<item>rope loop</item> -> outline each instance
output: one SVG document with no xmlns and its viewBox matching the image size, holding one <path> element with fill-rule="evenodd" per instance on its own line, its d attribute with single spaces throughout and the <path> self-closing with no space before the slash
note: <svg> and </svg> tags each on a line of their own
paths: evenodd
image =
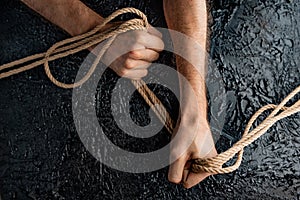
<svg viewBox="0 0 300 200">
<path fill-rule="evenodd" d="M 133 30 L 145 30 L 149 28 L 149 24 L 146 15 L 140 11 L 134 8 L 123 8 L 113 13 L 109 16 L 99 25 L 89 32 L 61 41 L 55 44 L 44 53 L 32 55 L 0 66 L 0 79 L 14 75 L 36 67 L 43 64 L 45 71 L 51 82 L 60 87 L 65 88 L 72 88 L 77 87 L 83 84 L 88 80 L 95 70 L 98 64 L 106 51 L 119 34 Z M 241 139 L 226 151 L 212 158 L 201 158 L 192 160 L 190 170 L 195 173 L 208 172 L 212 174 L 225 173 L 229 173 L 237 169 L 241 165 L 244 148 L 253 142 L 266 132 L 272 126 L 278 121 L 294 114 L 300 111 L 300 99 L 296 103 L 289 107 L 285 106 L 296 94 L 300 93 L 300 86 L 299 86 L 278 105 L 267 105 L 258 110 L 252 117 L 248 123 Z M 82 79 L 77 82 L 70 84 L 63 83 L 54 78 L 50 70 L 49 62 L 62 58 L 89 48 L 106 40 L 108 40 L 97 56 L 89 70 Z M 133 84 L 144 99 L 146 103 L 150 106 L 165 126 L 168 131 L 172 134 L 174 129 L 174 122 L 157 96 L 151 91 L 143 80 L 132 80 Z M 102 30 L 107 24 L 117 17 L 127 13 L 135 14 L 141 19 L 135 19 L 129 20 L 119 25 L 115 25 L 107 30 Z M 253 124 L 262 113 L 273 108 L 273 112 L 259 125 L 250 131 Z M 236 155 L 237 157 L 234 164 L 227 167 L 222 166 Z M 22 66 L 28 62 L 32 63 Z M 20 65 L 21 67 L 16 67 Z"/>
<path fill-rule="evenodd" d="M 300 112 L 300 100 L 297 100 L 294 104 L 289 107 L 285 106 L 296 94 L 300 93 L 300 85 L 295 90 L 288 95 L 279 105 L 272 105 L 274 104 L 267 105 L 258 110 L 252 117 L 248 123 L 243 134 L 242 138 L 229 149 L 223 153 L 219 154 L 213 158 L 201 159 L 197 159 L 193 160 L 190 170 L 196 173 L 202 172 L 204 171 L 212 174 L 216 174 L 229 173 L 239 168 L 243 156 L 244 148 L 252 143 L 265 133 L 278 121 L 282 119 L 297 113 Z M 251 132 L 250 129 L 257 118 L 261 115 L 266 111 L 272 109 L 273 109 L 270 115 L 261 123 L 255 128 Z M 237 154 L 237 158 L 234 163 L 234 164 L 228 167 L 223 167 L 223 165 L 233 158 Z"/>
</svg>

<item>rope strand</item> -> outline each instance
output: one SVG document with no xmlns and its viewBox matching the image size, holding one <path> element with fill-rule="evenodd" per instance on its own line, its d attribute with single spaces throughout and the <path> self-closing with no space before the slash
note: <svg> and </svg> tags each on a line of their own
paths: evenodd
<svg viewBox="0 0 300 200">
<path fill-rule="evenodd" d="M 88 80 L 95 70 L 102 57 L 115 39 L 120 34 L 132 30 L 146 30 L 149 26 L 146 15 L 134 8 L 124 8 L 113 13 L 103 21 L 104 22 L 89 32 L 59 42 L 50 47 L 47 52 L 33 55 L 0 66 L 0 79 L 8 77 L 34 68 L 43 64 L 45 69 L 45 73 L 52 82 L 59 87 L 66 88 L 72 88 L 80 86 Z M 212 174 L 229 173 L 237 169 L 240 165 L 242 161 L 243 153 L 244 148 L 255 141 L 266 132 L 272 126 L 278 121 L 294 114 L 300 112 L 300 100 L 296 101 L 292 106 L 288 107 L 284 106 L 297 94 L 300 93 L 300 86 L 299 86 L 291 93 L 278 105 L 269 104 L 263 107 L 256 112 L 249 121 L 241 139 L 226 151 L 212 158 L 200 159 L 194 159 L 191 165 L 190 170 L 195 173 L 208 172 Z M 108 39 L 108 41 L 101 50 L 89 70 L 82 79 L 75 83 L 69 84 L 63 83 L 57 80 L 52 74 L 49 67 L 49 62 L 81 51 Z M 169 133 L 172 134 L 174 129 L 174 122 L 161 102 L 149 88 L 143 80 L 132 80 L 132 84 L 134 85 L 145 101 L 152 109 L 165 126 Z M 132 13 L 142 18 L 129 20 L 120 25 L 116 25 L 108 30 L 102 31 L 103 27 L 118 16 L 127 13 Z M 273 109 L 270 115 L 261 123 L 251 131 L 250 130 L 254 123 L 261 114 L 270 109 Z M 238 156 L 234 164 L 228 167 L 222 166 L 236 155 Z M 21 66 L 28 62 L 32 62 L 24 66 Z"/>
</svg>

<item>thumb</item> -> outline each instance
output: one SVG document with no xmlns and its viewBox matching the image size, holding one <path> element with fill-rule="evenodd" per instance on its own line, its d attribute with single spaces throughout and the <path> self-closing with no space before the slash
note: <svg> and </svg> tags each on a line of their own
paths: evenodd
<svg viewBox="0 0 300 200">
<path fill-rule="evenodd" d="M 171 164 L 169 168 L 168 179 L 169 181 L 177 184 L 181 183 L 183 175 L 184 167 L 187 159 L 184 158 L 186 157 L 181 156 L 183 157 L 178 158 L 176 161 Z"/>
</svg>

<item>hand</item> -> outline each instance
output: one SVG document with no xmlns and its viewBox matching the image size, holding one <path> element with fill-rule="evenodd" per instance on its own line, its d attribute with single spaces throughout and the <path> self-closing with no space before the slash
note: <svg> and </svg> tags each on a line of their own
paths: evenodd
<svg viewBox="0 0 300 200">
<path fill-rule="evenodd" d="M 171 145 L 171 152 L 170 159 L 172 160 L 176 159 L 177 160 L 170 165 L 168 177 L 169 181 L 177 184 L 182 183 L 185 188 L 190 188 L 194 186 L 203 180 L 211 174 L 205 172 L 196 174 L 189 171 L 190 163 L 190 159 L 203 158 L 214 157 L 217 153 L 209 126 L 207 119 L 191 120 L 187 118 L 187 120 L 181 120 L 177 125 L 175 135 L 174 137 L 179 137 L 174 144 Z"/>
<path fill-rule="evenodd" d="M 151 27 L 146 31 L 137 30 L 135 31 L 131 31 L 118 35 L 114 41 L 105 54 L 102 60 L 105 64 L 109 64 L 109 67 L 115 71 L 119 76 L 128 78 L 133 79 L 140 79 L 148 74 L 148 68 L 152 62 L 158 59 L 160 53 L 164 48 L 164 44 L 162 40 L 162 35 L 159 31 L 152 27 Z M 94 54 L 98 53 L 102 47 L 100 46 L 92 50 Z"/>
</svg>

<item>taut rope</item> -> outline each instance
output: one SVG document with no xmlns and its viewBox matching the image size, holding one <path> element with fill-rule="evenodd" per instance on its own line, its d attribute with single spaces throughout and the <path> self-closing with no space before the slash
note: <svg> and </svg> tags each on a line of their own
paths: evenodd
<svg viewBox="0 0 300 200">
<path fill-rule="evenodd" d="M 72 88 L 80 86 L 88 80 L 95 70 L 97 65 L 104 54 L 118 35 L 131 30 L 146 30 L 149 26 L 146 15 L 134 8 L 124 8 L 115 12 L 105 19 L 103 23 L 87 33 L 61 41 L 55 44 L 44 53 L 37 54 L 20 59 L 4 65 L 0 66 L 0 79 L 14 75 L 36 67 L 42 64 L 44 64 L 46 74 L 53 83 L 58 86 L 64 88 Z M 201 158 L 193 160 L 190 170 L 195 173 L 203 172 L 204 171 L 214 174 L 231 172 L 237 169 L 241 164 L 243 153 L 243 149 L 261 136 L 272 126 L 278 121 L 300 111 L 300 100 L 297 100 L 292 106 L 288 107 L 285 106 L 287 102 L 293 98 L 296 94 L 300 92 L 300 86 L 299 86 L 278 105 L 271 104 L 259 109 L 249 121 L 241 139 L 226 151 L 212 158 L 200 159 Z M 108 41 L 97 56 L 92 66 L 83 78 L 77 82 L 70 84 L 63 83 L 54 78 L 49 68 L 49 62 L 81 51 L 99 43 L 107 39 L 110 39 Z M 133 84 L 149 106 L 151 107 L 159 118 L 164 124 L 168 131 L 172 134 L 174 127 L 174 123 L 170 116 L 159 99 L 155 95 L 147 86 L 145 82 L 141 80 L 132 80 Z M 120 25 L 116 25 L 108 30 L 100 32 L 103 27 L 118 16 L 126 13 L 134 13 L 142 19 L 135 19 L 129 20 Z M 270 109 L 274 109 L 272 113 L 259 125 L 250 132 L 250 129 L 257 118 L 265 111 Z M 234 164 L 231 166 L 223 168 L 223 164 L 233 158 L 237 153 L 237 158 Z M 27 66 L 15 67 L 23 64 L 30 62 Z M 157 104 L 160 106 L 153 106 Z"/>
</svg>

